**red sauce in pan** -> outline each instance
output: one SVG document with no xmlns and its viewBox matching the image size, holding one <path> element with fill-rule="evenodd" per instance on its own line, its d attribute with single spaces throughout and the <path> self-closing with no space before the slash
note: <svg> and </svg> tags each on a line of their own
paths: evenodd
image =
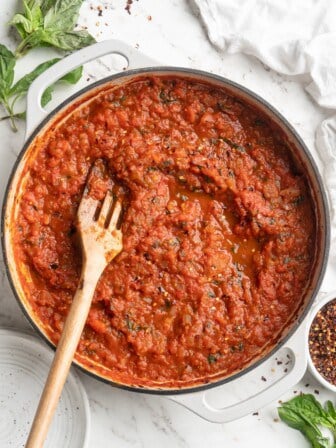
<svg viewBox="0 0 336 448">
<path fill-rule="evenodd" d="M 129 205 L 122 225 L 123 251 L 106 269 L 98 284 L 87 323 L 78 348 L 77 359 L 112 379 L 128 385 L 177 387 L 207 382 L 213 377 L 230 375 L 257 358 L 266 346 L 280 337 L 281 332 L 300 306 L 313 264 L 315 236 L 315 220 L 312 201 L 304 176 L 298 171 L 282 133 L 259 112 L 221 90 L 195 81 L 178 78 L 147 77 L 101 93 L 88 104 L 74 110 L 63 123 L 47 132 L 36 144 L 34 155 L 28 162 L 28 174 L 18 206 L 18 215 L 12 227 L 16 261 L 22 268 L 22 283 L 31 306 L 53 342 L 57 341 L 79 280 L 81 258 L 76 239 L 75 218 L 88 171 L 96 158 L 105 158 L 116 179 L 129 189 Z M 95 190 L 103 195 L 103 188 L 97 184 Z"/>
</svg>

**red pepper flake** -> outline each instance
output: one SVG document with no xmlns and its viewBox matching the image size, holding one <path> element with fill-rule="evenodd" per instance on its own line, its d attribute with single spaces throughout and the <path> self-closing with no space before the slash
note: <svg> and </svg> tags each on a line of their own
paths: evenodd
<svg viewBox="0 0 336 448">
<path fill-rule="evenodd" d="M 311 325 L 309 333 L 309 348 L 311 359 L 317 370 L 329 383 L 336 385 L 336 298 L 323 307 L 316 315 Z"/>
<path fill-rule="evenodd" d="M 150 15 L 147 16 L 148 21 L 152 21 L 152 16 Z"/>
<path fill-rule="evenodd" d="M 133 0 L 127 0 L 126 3 L 125 9 L 128 13 L 129 14 L 131 15 L 131 7 L 133 3 Z"/>
</svg>

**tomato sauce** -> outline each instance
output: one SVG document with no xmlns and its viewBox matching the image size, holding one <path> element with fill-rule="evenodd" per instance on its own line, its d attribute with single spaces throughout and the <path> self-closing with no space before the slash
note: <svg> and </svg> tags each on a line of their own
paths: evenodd
<svg viewBox="0 0 336 448">
<path fill-rule="evenodd" d="M 127 385 L 174 387 L 205 383 L 216 377 L 223 377 L 242 369 L 259 356 L 268 345 L 276 341 L 301 304 L 313 263 L 315 238 L 315 218 L 313 204 L 305 178 L 293 161 L 290 148 L 282 132 L 259 111 L 231 96 L 224 90 L 188 79 L 152 76 L 140 78 L 124 86 L 117 86 L 98 94 L 93 100 L 74 110 L 63 122 L 49 130 L 36 144 L 34 155 L 28 162 L 28 176 L 23 185 L 12 235 L 17 265 L 22 266 L 22 281 L 25 292 L 37 318 L 45 328 L 51 340 L 57 342 L 79 280 L 81 257 L 75 225 L 76 213 L 89 169 L 97 158 L 105 159 L 114 178 L 128 189 L 128 207 L 123 219 L 123 251 L 106 269 L 98 284 L 89 315 L 76 355 L 80 362 L 116 381 Z M 103 186 L 97 183 L 96 194 L 103 193 Z"/>
</svg>

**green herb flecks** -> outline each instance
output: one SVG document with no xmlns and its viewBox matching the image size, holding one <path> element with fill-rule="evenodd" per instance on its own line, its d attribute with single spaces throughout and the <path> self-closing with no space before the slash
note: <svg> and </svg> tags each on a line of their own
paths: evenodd
<svg viewBox="0 0 336 448">
<path fill-rule="evenodd" d="M 237 345 L 231 346 L 230 349 L 232 353 L 237 352 L 242 352 L 244 349 L 244 344 L 241 340 Z"/>
<path fill-rule="evenodd" d="M 224 137 L 222 137 L 218 138 L 228 144 L 231 148 L 238 150 L 242 152 L 246 152 L 246 148 L 241 145 L 238 144 L 229 139 Z"/>
<path fill-rule="evenodd" d="M 164 104 L 168 104 L 177 101 L 177 100 L 171 97 L 171 93 L 169 91 L 168 93 L 163 90 L 161 90 L 159 94 L 160 99 Z"/>
<path fill-rule="evenodd" d="M 74 30 L 83 0 L 22 0 L 23 12 L 15 15 L 10 22 L 16 29 L 22 40 L 18 46 L 15 53 L 19 57 L 23 55 L 32 48 L 44 46 L 52 46 L 67 51 L 71 51 L 82 48 L 95 42 L 95 39 L 85 30 Z"/>
<path fill-rule="evenodd" d="M 297 206 L 303 203 L 305 199 L 304 195 L 301 195 L 299 196 L 293 200 L 293 204 L 296 206 Z"/>
<path fill-rule="evenodd" d="M 225 113 L 231 109 L 229 105 L 226 104 L 222 101 L 218 101 L 216 105 L 217 109 L 220 110 L 220 111 Z"/>
<path fill-rule="evenodd" d="M 142 326 L 137 324 L 133 321 L 131 320 L 129 316 L 126 316 L 125 321 L 126 326 L 128 330 L 133 331 L 138 331 L 143 330 L 146 328 Z"/>
<path fill-rule="evenodd" d="M 148 172 L 158 171 L 158 167 L 154 166 L 148 166 L 146 170 Z"/>
<path fill-rule="evenodd" d="M 257 126 L 264 126 L 265 124 L 264 120 L 260 118 L 256 118 L 254 121 L 254 125 Z"/>
<path fill-rule="evenodd" d="M 216 362 L 217 362 L 218 355 L 214 354 L 209 354 L 207 358 L 208 362 L 210 365 L 215 363 Z"/>
</svg>

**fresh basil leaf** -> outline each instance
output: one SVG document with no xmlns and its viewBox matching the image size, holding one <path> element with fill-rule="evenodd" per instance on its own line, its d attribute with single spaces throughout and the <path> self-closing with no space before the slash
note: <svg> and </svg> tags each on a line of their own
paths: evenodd
<svg viewBox="0 0 336 448">
<path fill-rule="evenodd" d="M 23 0 L 24 9 L 25 11 L 24 13 L 27 18 L 31 23 L 31 28 L 33 32 L 35 30 L 42 25 L 43 21 L 42 10 L 41 12 L 39 1 L 34 0 L 30 1 L 26 2 L 28 1 Z"/>
<path fill-rule="evenodd" d="M 54 46 L 66 51 L 71 51 L 82 48 L 95 42 L 95 39 L 85 30 L 74 31 L 83 0 L 23 0 L 24 12 L 20 14 L 16 14 L 10 23 L 15 26 L 22 39 L 16 50 L 16 55 L 21 56 L 34 47 L 45 46 Z"/>
<path fill-rule="evenodd" d="M 19 33 L 21 38 L 24 39 L 26 38 L 28 34 L 32 32 L 32 25 L 30 21 L 22 14 L 15 14 L 11 21 L 9 23 L 10 25 L 14 25 Z"/>
<path fill-rule="evenodd" d="M 336 442 L 336 409 L 333 404 L 329 399 L 325 404 L 325 409 L 328 414 L 330 422 L 331 422 L 332 426 L 331 428 L 330 428 L 333 434 L 335 440 Z M 336 443 L 335 446 L 334 448 L 336 448 Z"/>
<path fill-rule="evenodd" d="M 289 426 L 300 431 L 307 439 L 311 444 L 312 448 L 330 448 L 330 442 L 328 438 L 323 437 L 321 432 L 317 426 L 308 422 L 299 414 L 295 411 L 289 407 L 281 406 L 283 407 L 278 408 L 278 412 L 280 419 L 284 422 Z"/>
<path fill-rule="evenodd" d="M 43 93 L 41 99 L 41 104 L 43 108 L 52 100 L 52 94 L 54 90 L 54 86 L 52 85 L 51 84 Z"/>
<path fill-rule="evenodd" d="M 49 30 L 68 31 L 72 31 L 76 24 L 78 17 L 80 8 L 84 0 L 56 0 L 53 5 L 48 11 L 44 19 L 44 28 Z"/>
<path fill-rule="evenodd" d="M 327 401 L 323 409 L 319 401 L 311 394 L 302 394 L 282 404 L 282 405 L 278 410 L 280 418 L 290 426 L 299 430 L 310 440 L 312 446 L 318 448 L 326 446 L 329 448 L 331 447 L 330 442 L 326 438 L 322 436 L 319 426 L 322 426 L 329 429 L 332 433 L 334 440 L 336 440 L 336 409 L 331 401 Z M 335 448 L 335 444 L 331 445 Z"/>
<path fill-rule="evenodd" d="M 56 0 L 42 0 L 40 5 L 42 13 L 45 16 L 50 8 L 54 5 L 55 1 Z"/>
<path fill-rule="evenodd" d="M 15 113 L 15 118 L 22 119 L 26 119 L 26 113 L 24 110 L 23 112 L 17 113 Z"/>
<path fill-rule="evenodd" d="M 31 49 L 35 47 L 41 46 L 41 42 L 43 42 L 44 29 L 40 28 L 30 34 L 28 34 L 26 38 L 22 40 L 22 41 L 18 46 L 15 52 L 16 56 L 19 57 L 23 55 L 29 51 Z"/>
<path fill-rule="evenodd" d="M 14 79 L 14 69 L 16 62 L 14 54 L 4 46 L 5 45 L 0 44 L 0 101 L 5 101 L 6 100 Z"/>
<path fill-rule="evenodd" d="M 66 32 L 58 31 L 46 31 L 45 35 L 43 38 L 43 42 L 47 43 L 53 46 L 57 47 L 66 51 L 70 51 L 82 48 L 91 44 L 95 42 L 95 39 L 85 30 L 81 30 L 79 31 Z"/>
<path fill-rule="evenodd" d="M 60 58 L 55 58 L 39 65 L 30 73 L 26 75 L 17 82 L 12 88 L 9 95 L 12 96 L 19 97 L 25 94 L 28 90 L 32 82 L 42 73 L 51 66 L 60 60 Z M 69 84 L 76 84 L 80 79 L 82 75 L 83 69 L 82 65 L 81 66 L 68 73 L 61 78 L 54 84 L 48 87 L 44 92 L 41 99 L 41 103 L 42 107 L 43 107 L 51 101 L 55 85 L 56 84 L 63 81 Z"/>
<path fill-rule="evenodd" d="M 295 411 L 312 424 L 325 426 L 327 428 L 332 428 L 333 424 L 333 421 L 316 398 L 310 394 L 304 394 L 299 396 L 295 397 L 291 400 L 283 404 L 283 408 L 289 408 Z"/>
<path fill-rule="evenodd" d="M 324 437 L 320 434 L 316 434 L 316 433 L 311 427 L 307 426 L 304 431 L 303 434 L 311 444 L 313 448 L 330 448 L 330 439 L 326 437 Z"/>
<path fill-rule="evenodd" d="M 77 50 L 96 41 L 86 30 L 74 31 L 83 0 L 22 0 L 23 12 L 14 15 L 10 23 L 16 28 L 22 40 L 18 46 L 14 55 L 4 46 L 0 44 L 0 102 L 8 114 L 0 119 L 10 119 L 13 130 L 16 130 L 15 118 L 24 118 L 25 113 L 14 113 L 14 106 L 17 99 L 26 94 L 32 82 L 44 71 L 60 59 L 58 58 L 42 63 L 31 72 L 24 76 L 13 85 L 15 61 L 15 56 L 21 56 L 32 48 L 42 46 L 54 46 L 66 51 Z M 80 78 L 82 74 L 82 66 L 65 75 L 60 81 L 75 84 Z M 44 107 L 52 98 L 54 85 L 50 85 L 45 91 L 42 96 L 41 102 Z"/>
<path fill-rule="evenodd" d="M 12 86 L 14 76 L 15 56 L 4 46 L 0 44 L 0 101 L 7 113 L 7 115 L 0 118 L 0 120 L 10 119 L 12 128 L 15 132 L 17 130 L 16 126 L 15 119 L 22 119 L 26 116 L 25 112 L 15 113 L 14 111 L 14 107 L 16 100 L 26 94 L 32 82 L 42 73 L 51 66 L 60 60 L 60 58 L 55 58 L 38 65 L 33 71 L 24 76 Z M 83 67 L 81 66 L 63 76 L 58 82 L 65 82 L 69 84 L 74 84 L 78 82 L 82 75 Z M 55 83 L 46 89 L 42 96 L 41 101 L 42 106 L 44 106 L 52 99 L 52 95 L 55 85 Z"/>
<path fill-rule="evenodd" d="M 334 421 L 334 422 L 336 426 L 336 409 L 330 400 L 328 400 L 325 404 L 325 409 L 327 413 L 328 413 L 330 418 Z"/>
<path fill-rule="evenodd" d="M 83 66 L 80 66 L 63 76 L 60 80 L 60 81 L 64 81 L 67 83 L 75 85 L 73 84 L 75 84 L 81 79 L 83 71 Z"/>
<path fill-rule="evenodd" d="M 53 59 L 40 64 L 33 71 L 28 74 L 24 76 L 14 85 L 10 91 L 10 96 L 17 96 L 15 97 L 21 96 L 27 92 L 32 82 L 42 73 L 51 66 L 60 60 L 60 58 Z"/>
<path fill-rule="evenodd" d="M 44 92 L 41 99 L 41 103 L 42 107 L 45 107 L 52 99 L 52 95 L 56 84 L 60 82 L 65 82 L 69 84 L 76 84 L 80 79 L 82 75 L 83 69 L 82 65 L 81 66 L 68 73 L 61 78 L 54 84 L 48 87 Z"/>
<path fill-rule="evenodd" d="M 302 426 L 303 426 L 307 423 L 302 419 L 303 418 L 291 409 L 287 409 L 286 407 L 282 406 L 278 408 L 278 413 L 281 420 L 283 421 L 292 428 L 300 430 Z"/>
<path fill-rule="evenodd" d="M 14 25 L 23 39 L 43 25 L 43 19 L 42 12 L 40 8 L 39 2 L 35 1 L 31 1 L 27 2 L 23 0 L 24 12 L 22 13 L 15 14 L 11 21 L 9 23 L 10 25 Z"/>
<path fill-rule="evenodd" d="M 25 2 L 31 10 L 34 6 L 35 5 L 41 6 L 40 5 L 41 1 L 39 0 L 26 0 L 26 2 Z"/>
<path fill-rule="evenodd" d="M 299 411 L 291 406 L 286 406 L 288 403 L 284 403 L 278 410 L 279 415 L 281 420 L 285 421 L 288 425 L 294 428 L 301 430 L 300 428 L 308 425 L 314 429 L 317 433 L 321 433 L 317 425 L 314 421 L 307 420 L 307 418 Z"/>
</svg>

